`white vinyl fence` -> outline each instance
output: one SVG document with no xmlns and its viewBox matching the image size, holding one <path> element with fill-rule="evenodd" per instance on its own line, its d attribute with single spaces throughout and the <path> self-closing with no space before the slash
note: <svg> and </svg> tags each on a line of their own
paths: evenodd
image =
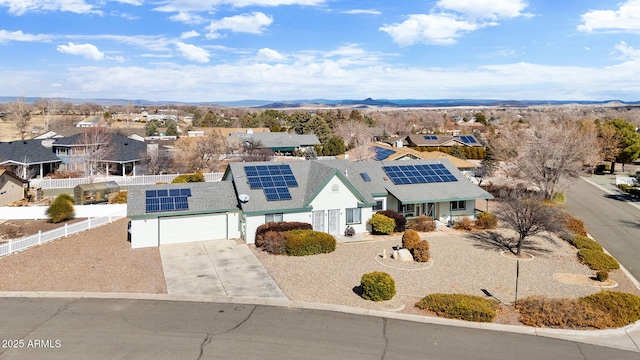
<svg viewBox="0 0 640 360">
<path fill-rule="evenodd" d="M 106 224 L 110 223 L 126 216 L 126 214 L 119 213 L 114 215 L 107 216 L 96 218 L 90 218 L 84 221 L 71 224 L 66 224 L 60 228 L 45 232 L 40 232 L 37 234 L 18 239 L 10 240 L 4 243 L 0 243 L 0 257 L 25 250 L 31 247 L 43 244 L 59 238 L 64 237 L 83 231 L 87 230 Z"/>
<path fill-rule="evenodd" d="M 625 184 L 631 186 L 635 186 L 636 182 L 636 180 L 634 177 L 630 177 L 616 176 L 616 186 L 621 184 Z"/>
<path fill-rule="evenodd" d="M 152 175 L 130 176 L 99 176 L 94 178 L 93 182 L 95 183 L 99 182 L 114 181 L 120 186 L 137 185 L 146 185 L 160 183 L 171 183 L 179 174 L 166 174 L 164 175 Z M 33 179 L 29 180 L 31 187 L 36 188 L 48 189 L 71 188 L 81 184 L 86 184 L 91 182 L 89 178 L 76 178 L 50 179 Z M 222 180 L 223 173 L 205 173 L 204 176 L 206 182 L 213 182 Z"/>
</svg>

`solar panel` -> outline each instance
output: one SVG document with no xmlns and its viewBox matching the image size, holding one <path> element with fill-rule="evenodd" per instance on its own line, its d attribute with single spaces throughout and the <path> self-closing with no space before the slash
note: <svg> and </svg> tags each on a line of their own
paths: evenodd
<svg viewBox="0 0 640 360">
<path fill-rule="evenodd" d="M 158 212 L 182 210 L 188 210 L 188 197 L 191 196 L 191 192 L 189 188 L 183 188 L 179 189 L 146 190 L 145 211 L 146 213 L 154 212 Z"/>
<path fill-rule="evenodd" d="M 416 165 L 384 166 L 383 169 L 395 185 L 444 182 L 452 182 L 457 180 L 443 164 L 429 164 L 425 165 Z"/>
<path fill-rule="evenodd" d="M 371 180 L 370 176 L 366 173 L 362 172 L 364 173 L 360 173 L 361 178 L 362 176 L 363 181 L 368 182 L 372 181 Z"/>
<path fill-rule="evenodd" d="M 244 167 L 245 173 L 248 182 L 251 189 L 263 189 L 267 201 L 290 200 L 292 197 L 288 188 L 298 186 L 296 179 L 288 164 L 280 164 L 278 165 L 270 165 L 248 166 Z"/>
<path fill-rule="evenodd" d="M 395 151 L 390 149 L 383 148 L 378 146 L 375 146 L 371 148 L 375 153 L 374 159 L 377 161 L 381 161 L 386 159 L 390 156 L 395 153 Z"/>
<path fill-rule="evenodd" d="M 473 136 L 465 135 L 461 136 L 456 137 L 461 141 L 466 144 L 472 144 L 477 143 L 477 142 Z"/>
<path fill-rule="evenodd" d="M 437 136 L 435 135 L 424 135 L 424 139 L 427 140 L 437 140 Z"/>
</svg>

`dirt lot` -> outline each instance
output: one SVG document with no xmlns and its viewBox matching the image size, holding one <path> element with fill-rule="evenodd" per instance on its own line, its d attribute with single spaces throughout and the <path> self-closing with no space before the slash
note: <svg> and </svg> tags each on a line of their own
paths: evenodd
<svg viewBox="0 0 640 360">
<path fill-rule="evenodd" d="M 0 278 L 0 291 L 59 291 L 104 292 L 159 293 L 166 293 L 166 287 L 158 248 L 132 249 L 126 239 L 128 219 L 122 219 L 113 223 L 34 247 L 22 252 L 0 258 L 0 266 L 2 270 Z M 25 234 L 51 226 L 45 221 L 28 221 L 23 225 Z M 6 222 L 0 226 L 6 227 L 11 225 Z"/>
</svg>

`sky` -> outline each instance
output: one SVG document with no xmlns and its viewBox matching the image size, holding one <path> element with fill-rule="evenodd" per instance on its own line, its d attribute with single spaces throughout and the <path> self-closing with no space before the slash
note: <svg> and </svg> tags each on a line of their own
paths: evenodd
<svg viewBox="0 0 640 360">
<path fill-rule="evenodd" d="M 439 0 L 435 1 L 399 0 L 61 0 L 0 0 L 0 96 L 200 102 L 252 100 L 349 99 L 476 99 L 521 100 L 640 100 L 640 0 Z"/>
</svg>

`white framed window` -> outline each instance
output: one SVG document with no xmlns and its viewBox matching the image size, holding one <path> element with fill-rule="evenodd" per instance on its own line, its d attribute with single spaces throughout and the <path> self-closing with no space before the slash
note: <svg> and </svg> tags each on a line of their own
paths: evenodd
<svg viewBox="0 0 640 360">
<path fill-rule="evenodd" d="M 451 210 L 465 210 L 466 208 L 466 201 L 452 201 L 451 204 Z"/>
<path fill-rule="evenodd" d="M 282 222 L 283 220 L 283 214 L 279 213 L 281 214 L 266 214 L 265 217 L 265 223 L 274 222 Z"/>
<path fill-rule="evenodd" d="M 346 209 L 346 224 L 360 224 L 361 222 L 361 208 L 350 208 Z"/>
<path fill-rule="evenodd" d="M 373 208 L 374 211 L 384 210 L 384 200 L 376 200 L 376 204 Z"/>
</svg>

